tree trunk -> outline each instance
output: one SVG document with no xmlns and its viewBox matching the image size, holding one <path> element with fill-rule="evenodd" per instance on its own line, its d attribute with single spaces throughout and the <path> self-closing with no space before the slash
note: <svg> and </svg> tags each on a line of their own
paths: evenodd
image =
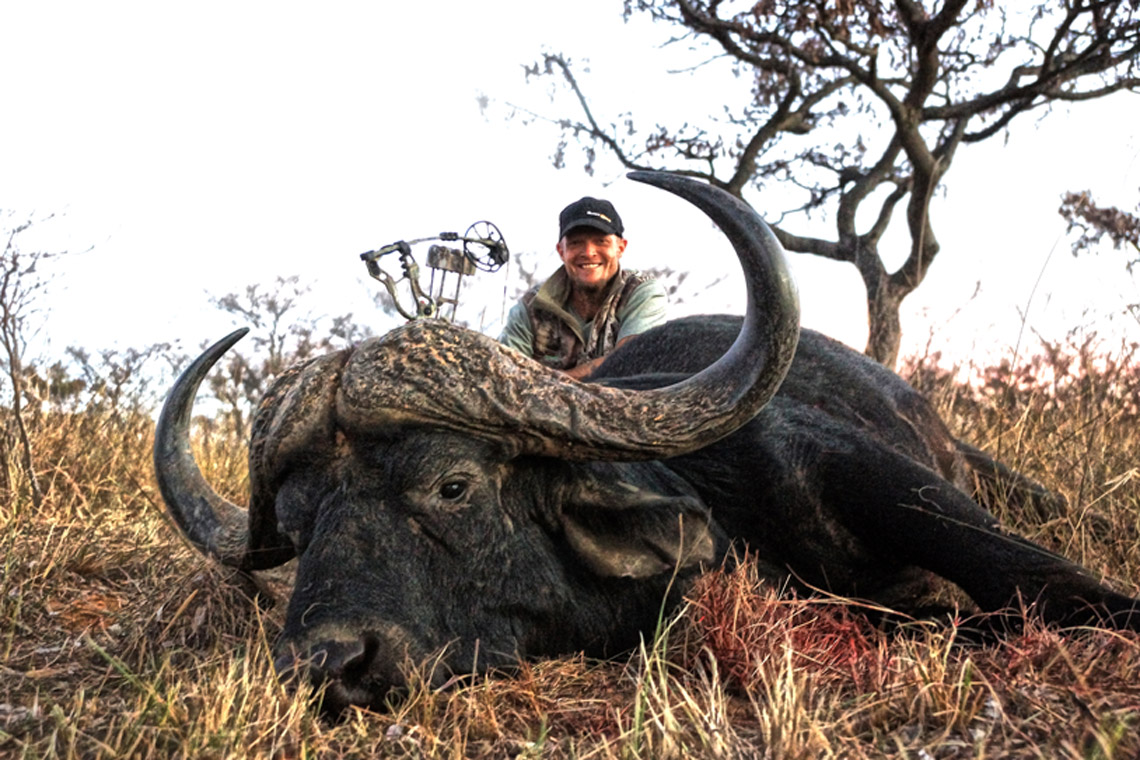
<svg viewBox="0 0 1140 760">
<path fill-rule="evenodd" d="M 892 288 L 884 288 L 874 299 L 868 294 L 868 321 L 869 327 L 868 340 L 864 353 L 890 369 L 894 369 L 897 362 L 901 340 L 901 325 L 899 313 L 903 294 L 896 295 Z"/>
<path fill-rule="evenodd" d="M 895 369 L 901 341 L 901 324 L 899 314 L 901 303 L 911 289 L 900 288 L 886 271 L 878 254 L 876 245 L 865 239 L 858 242 L 853 259 L 864 284 L 867 295 L 868 319 L 868 340 L 864 353 L 890 369 Z"/>
</svg>

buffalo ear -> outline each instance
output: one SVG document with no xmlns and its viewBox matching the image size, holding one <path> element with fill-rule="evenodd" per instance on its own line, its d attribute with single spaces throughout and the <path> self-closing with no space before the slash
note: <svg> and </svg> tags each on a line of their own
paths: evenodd
<svg viewBox="0 0 1140 760">
<path fill-rule="evenodd" d="M 675 483 L 654 482 L 657 478 L 633 477 L 629 465 L 608 465 L 603 473 L 591 472 L 585 477 L 576 478 L 563 501 L 560 520 L 569 545 L 593 572 L 603 576 L 641 578 L 712 562 L 716 557 L 717 543 L 707 509 L 696 496 L 676 491 L 686 489 Z M 586 469 L 597 471 L 600 467 L 596 464 Z"/>
</svg>

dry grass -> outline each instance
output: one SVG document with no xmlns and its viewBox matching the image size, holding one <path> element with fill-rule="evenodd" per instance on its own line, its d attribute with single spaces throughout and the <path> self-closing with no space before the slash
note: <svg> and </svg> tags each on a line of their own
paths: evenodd
<svg viewBox="0 0 1140 760">
<path fill-rule="evenodd" d="M 1131 758 L 1140 754 L 1140 636 L 1091 630 L 1064 635 L 1032 625 L 1019 636 L 985 646 L 970 644 L 954 624 L 913 623 L 889 634 L 870 625 L 859 609 L 838 599 L 793 599 L 758 581 L 752 565 L 709 574 L 691 591 L 689 604 L 638 652 L 619 662 L 591 662 L 578 657 L 522 664 L 517 670 L 438 690 L 428 687 L 430 663 L 409 665 L 410 697 L 384 714 L 356 711 L 340 724 L 323 724 L 309 707 L 306 691 L 290 695 L 274 680 L 270 650 L 282 610 L 258 608 L 235 579 L 189 549 L 165 522 L 150 467 L 151 421 L 138 410 L 92 408 L 85 412 L 48 414 L 32 422 L 46 507 L 34 513 L 14 463 L 6 463 L 14 490 L 0 512 L 0 756 L 17 758 L 579 757 L 961 758 L 970 757 Z M 1016 528 L 1108 575 L 1135 594 L 1140 577 L 1140 487 L 1137 482 L 1137 369 L 1130 355 L 1108 361 L 1086 345 L 981 388 L 958 385 L 930 363 L 913 369 L 918 381 L 965 436 L 1067 495 L 1069 508 L 1055 515 L 1002 514 Z M 208 478 L 230 496 L 243 493 L 242 445 L 215 430 L 199 451 Z M 1036 379 L 1063 367 L 1065 372 L 1046 387 Z"/>
</svg>

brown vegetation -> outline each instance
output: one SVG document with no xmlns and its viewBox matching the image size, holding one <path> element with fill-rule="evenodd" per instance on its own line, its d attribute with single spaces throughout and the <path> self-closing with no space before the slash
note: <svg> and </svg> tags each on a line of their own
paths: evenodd
<svg viewBox="0 0 1140 760">
<path fill-rule="evenodd" d="M 35 510 L 17 448 L 5 448 L 8 491 L 0 505 L 0 756 L 27 758 L 173 757 L 177 758 L 426 757 L 752 757 L 795 758 L 966 757 L 1131 758 L 1140 753 L 1140 637 L 1093 630 L 1061 633 L 1034 625 L 998 643 L 971 644 L 956 621 L 906 624 L 891 633 L 875 628 L 857 605 L 842 600 L 792 598 L 758 581 L 752 565 L 706 575 L 691 591 L 686 609 L 663 625 L 659 636 L 622 661 L 595 662 L 576 657 L 522 664 L 514 671 L 431 689 L 427 663 L 410 664 L 414 685 L 408 697 L 383 714 L 357 711 L 338 724 L 321 723 L 302 692 L 289 694 L 273 677 L 271 646 L 282 610 L 251 603 L 244 584 L 185 545 L 164 517 L 149 461 L 153 425 L 147 405 L 92 384 L 83 406 L 55 399 L 24 410 L 44 504 Z M 1056 515 L 1002 513 L 1014 528 L 1106 575 L 1133 594 L 1140 582 L 1140 485 L 1137 468 L 1140 368 L 1133 348 L 1109 353 L 1092 341 L 1072 341 L 1010 366 L 953 372 L 933 360 L 911 361 L 908 371 L 963 436 L 1066 495 L 1069 507 Z M 222 418 L 201 426 L 198 460 L 219 491 L 240 499 L 244 489 L 244 443 Z"/>
</svg>

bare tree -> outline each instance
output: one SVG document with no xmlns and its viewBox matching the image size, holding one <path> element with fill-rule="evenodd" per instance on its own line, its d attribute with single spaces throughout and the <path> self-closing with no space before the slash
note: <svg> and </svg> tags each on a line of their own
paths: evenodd
<svg viewBox="0 0 1140 760">
<path fill-rule="evenodd" d="M 1140 205 L 1135 215 L 1116 207 L 1099 205 L 1093 199 L 1090 191 L 1065 193 L 1059 212 L 1068 222 L 1070 231 L 1079 230 L 1081 235 L 1073 242 L 1074 255 L 1088 250 L 1107 237 L 1116 249 L 1130 248 L 1136 257 L 1126 263 L 1130 271 L 1140 260 Z"/>
<path fill-rule="evenodd" d="M 355 344 L 372 334 L 371 329 L 354 321 L 351 313 L 327 318 L 303 312 L 301 305 L 310 289 L 300 284 L 300 277 L 278 277 L 268 289 L 258 284 L 247 286 L 243 294 L 232 293 L 211 299 L 215 306 L 234 317 L 238 323 L 251 328 L 252 353 L 246 353 L 239 348 L 228 353 L 226 359 L 208 380 L 211 391 L 222 404 L 234 432 L 242 433 L 248 428 L 250 413 L 276 376 L 292 364 L 335 349 Z"/>
<path fill-rule="evenodd" d="M 1053 103 L 1078 103 L 1124 90 L 1139 91 L 1140 13 L 1136 0 L 1050 0 L 1012 9 L 989 0 L 823 0 L 728 3 L 718 0 L 625 0 L 626 17 L 639 12 L 678 30 L 677 38 L 695 44 L 709 61 L 727 58 L 752 87 L 740 104 L 726 104 L 723 118 L 643 129 L 638 126 L 652 115 L 621 114 L 609 119 L 594 112 L 583 81 L 566 55 L 549 54 L 527 71 L 529 76 L 553 76 L 575 95 L 579 115 L 554 118 L 563 133 L 554 160 L 562 166 L 568 145 L 576 142 L 585 152 L 588 171 L 600 151 L 614 155 L 627 168 L 671 171 L 703 179 L 743 199 L 746 190 L 779 189 L 781 198 L 799 194 L 775 220 L 774 231 L 788 250 L 853 264 L 866 289 L 870 335 L 865 353 L 893 367 L 901 338 L 899 311 L 902 300 L 922 282 L 940 249 L 930 208 L 959 148 L 1002 134 L 1018 116 L 1046 111 Z M 885 265 L 878 248 L 899 204 L 904 203 L 911 250 L 904 264 L 892 273 Z M 835 226 L 831 239 L 798 234 L 785 221 L 790 213 L 826 210 Z"/>
<path fill-rule="evenodd" d="M 1103 206 L 1095 202 L 1090 191 L 1064 193 L 1058 213 L 1069 222 L 1069 232 L 1079 231 L 1079 236 L 1073 240 L 1072 249 L 1074 257 L 1091 251 L 1106 238 L 1111 242 L 1116 250 L 1130 250 L 1131 256 L 1125 263 L 1129 272 L 1133 272 L 1135 267 L 1140 263 L 1140 204 L 1134 214 L 1113 206 Z M 1140 322 L 1140 303 L 1127 304 L 1126 311 Z"/>
<path fill-rule="evenodd" d="M 38 511 L 42 505 L 43 495 L 36 475 L 32 446 L 25 419 L 24 403 L 26 382 L 29 372 L 25 365 L 25 357 L 32 320 L 36 312 L 35 302 L 48 283 L 37 268 L 53 254 L 41 252 L 24 253 L 19 244 L 19 236 L 31 227 L 31 220 L 9 227 L 3 252 L 0 256 L 0 349 L 3 353 L 3 363 L 11 393 L 10 423 L 14 429 L 21 467 L 27 482 L 34 506 Z M 10 482 L 5 465 L 4 479 L 10 488 Z"/>
</svg>

